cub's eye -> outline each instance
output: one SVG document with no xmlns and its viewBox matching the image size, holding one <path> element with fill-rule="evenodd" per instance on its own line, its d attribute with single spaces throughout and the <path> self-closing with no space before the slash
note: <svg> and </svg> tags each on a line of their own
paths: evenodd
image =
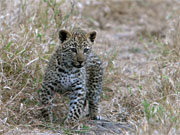
<svg viewBox="0 0 180 135">
<path fill-rule="evenodd" d="M 86 53 L 90 50 L 86 48 L 85 48 L 84 51 L 84 53 Z"/>
<path fill-rule="evenodd" d="M 77 49 L 75 48 L 71 48 L 71 51 L 77 53 Z"/>
</svg>

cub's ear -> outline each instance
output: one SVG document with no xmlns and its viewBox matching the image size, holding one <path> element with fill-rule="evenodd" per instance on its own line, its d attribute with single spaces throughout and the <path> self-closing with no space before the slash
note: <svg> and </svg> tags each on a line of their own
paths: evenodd
<svg viewBox="0 0 180 135">
<path fill-rule="evenodd" d="M 94 41 L 96 37 L 96 33 L 98 32 L 94 31 L 91 31 L 93 32 L 89 32 L 87 35 L 87 37 L 91 42 L 95 42 Z"/>
<path fill-rule="evenodd" d="M 61 42 L 62 43 L 63 43 L 71 37 L 71 33 L 65 30 L 60 30 L 59 34 L 59 38 Z"/>
</svg>

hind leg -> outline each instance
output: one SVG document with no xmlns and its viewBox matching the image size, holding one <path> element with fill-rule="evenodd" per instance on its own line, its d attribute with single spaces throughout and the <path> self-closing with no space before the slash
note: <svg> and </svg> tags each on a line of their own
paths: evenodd
<svg viewBox="0 0 180 135">
<path fill-rule="evenodd" d="M 53 121 L 53 117 L 52 113 L 53 103 L 52 105 L 53 101 L 53 93 L 52 89 L 45 84 L 42 84 L 39 95 L 40 98 L 40 102 L 42 106 L 41 112 L 43 117 L 47 120 L 49 120 L 51 122 Z"/>
<path fill-rule="evenodd" d="M 100 97 L 100 96 L 102 89 L 102 82 L 103 72 L 103 68 L 101 62 L 96 63 L 93 67 L 90 67 L 88 71 L 91 71 L 87 73 L 89 74 L 88 78 L 87 85 L 88 90 L 87 95 L 87 99 L 89 103 L 89 115 L 91 119 L 99 119 L 98 116 L 98 108 Z"/>
<path fill-rule="evenodd" d="M 89 115 L 92 120 L 99 119 L 98 116 L 98 110 L 100 95 L 100 91 L 102 90 L 99 90 L 99 92 L 95 92 L 95 91 L 88 92 L 88 96 L 89 108 Z"/>
</svg>

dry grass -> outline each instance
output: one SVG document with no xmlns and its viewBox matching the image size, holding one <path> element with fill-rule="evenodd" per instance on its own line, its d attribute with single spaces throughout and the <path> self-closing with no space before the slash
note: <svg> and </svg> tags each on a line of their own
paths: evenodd
<svg viewBox="0 0 180 135">
<path fill-rule="evenodd" d="M 180 86 L 180 81 L 179 77 L 180 71 L 179 65 L 180 49 L 180 20 L 178 12 L 180 8 L 177 1 L 166 0 L 134 1 L 118 1 L 114 0 L 86 1 L 71 1 L 39 0 L 33 1 L 19 0 L 13 1 L 7 0 L 0 3 L 0 100 L 0 134 L 38 134 L 43 133 L 50 134 L 59 131 L 63 134 L 79 134 L 92 133 L 88 124 L 85 124 L 82 129 L 73 133 L 63 129 L 61 116 L 65 117 L 67 109 L 59 95 L 56 96 L 55 109 L 56 120 L 53 125 L 43 121 L 39 114 L 38 90 L 42 80 L 42 77 L 45 66 L 54 49 L 59 43 L 57 36 L 59 28 L 66 28 L 70 29 L 77 25 L 89 29 L 95 29 L 98 31 L 97 44 L 93 50 L 98 53 L 103 60 L 105 69 L 104 85 L 100 108 L 100 112 L 102 116 L 113 121 L 124 122 L 133 124 L 136 128 L 135 134 L 146 135 L 156 135 L 165 134 L 169 135 L 180 134 L 180 106 L 180 94 L 179 90 Z M 60 107 L 64 109 L 59 110 Z"/>
</svg>

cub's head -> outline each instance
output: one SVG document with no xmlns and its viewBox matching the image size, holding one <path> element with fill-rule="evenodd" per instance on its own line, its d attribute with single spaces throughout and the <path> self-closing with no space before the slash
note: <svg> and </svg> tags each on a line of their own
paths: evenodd
<svg viewBox="0 0 180 135">
<path fill-rule="evenodd" d="M 59 34 L 59 38 L 62 46 L 62 51 L 64 55 L 64 58 L 71 62 L 71 64 L 75 67 L 80 68 L 84 66 L 87 60 L 89 55 L 90 55 L 92 48 L 93 43 L 94 45 L 94 41 L 96 37 L 96 31 L 88 32 L 86 32 L 82 30 L 74 30 L 71 32 L 70 32 L 66 30 L 60 30 Z"/>
</svg>

